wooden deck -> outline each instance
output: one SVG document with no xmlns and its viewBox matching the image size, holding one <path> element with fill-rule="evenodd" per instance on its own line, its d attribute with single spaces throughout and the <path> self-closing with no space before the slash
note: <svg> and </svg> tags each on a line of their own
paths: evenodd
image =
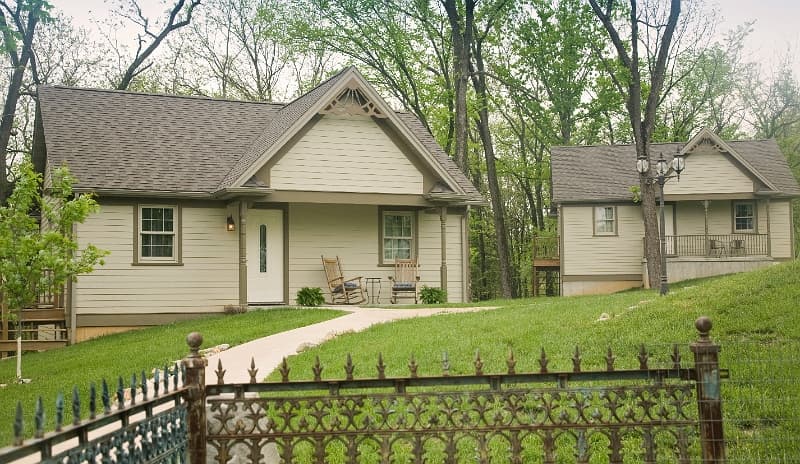
<svg viewBox="0 0 800 464">
<path fill-rule="evenodd" d="M 546 295 L 555 295 L 559 294 L 560 282 L 560 245 L 559 236 L 553 237 L 534 237 L 532 247 L 532 292 L 533 296 Z"/>
</svg>

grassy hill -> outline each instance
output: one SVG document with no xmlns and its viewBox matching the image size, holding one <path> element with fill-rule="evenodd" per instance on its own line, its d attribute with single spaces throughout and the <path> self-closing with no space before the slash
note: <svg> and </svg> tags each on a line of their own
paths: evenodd
<svg viewBox="0 0 800 464">
<path fill-rule="evenodd" d="M 608 347 L 616 354 L 618 368 L 637 368 L 636 352 L 642 342 L 656 360 L 668 361 L 672 343 L 680 344 L 685 362 L 693 362 L 687 345 L 698 338 L 693 321 L 703 314 L 713 320 L 712 339 L 721 346 L 720 367 L 730 369 L 730 379 L 723 382 L 723 410 L 731 462 L 797 462 L 800 457 L 800 445 L 796 439 L 800 434 L 800 260 L 749 273 L 675 284 L 667 297 L 660 297 L 652 291 L 631 291 L 605 296 L 550 298 L 490 302 L 500 309 L 478 313 L 440 316 L 416 320 L 407 320 L 375 327 L 365 332 L 345 335 L 290 360 L 293 377 L 311 377 L 311 366 L 318 355 L 328 377 L 344 378 L 343 364 L 347 353 L 352 353 L 356 377 L 374 376 L 378 353 L 382 353 L 389 375 L 408 375 L 407 365 L 412 354 L 420 365 L 420 375 L 440 374 L 442 353 L 447 351 L 452 374 L 473 372 L 473 358 L 479 349 L 485 372 L 504 372 L 507 353 L 512 349 L 517 360 L 517 371 L 537 371 L 540 349 L 544 347 L 550 360 L 550 370 L 571 370 L 571 357 L 576 345 L 581 347 L 584 369 L 604 368 L 604 356 Z M 609 321 L 597 321 L 602 312 L 613 316 Z"/>
<path fill-rule="evenodd" d="M 317 355 L 325 367 L 324 378 L 344 378 L 343 364 L 348 353 L 352 354 L 356 377 L 373 377 L 379 352 L 383 355 L 388 375 L 407 376 L 407 365 L 412 354 L 420 366 L 419 375 L 440 374 L 442 353 L 447 351 L 452 374 L 472 372 L 475 353 L 479 349 L 485 372 L 502 372 L 510 349 L 514 351 L 517 372 L 538 370 L 537 361 L 542 347 L 547 351 L 551 370 L 571 370 L 571 357 L 577 345 L 581 348 L 584 370 L 603 368 L 606 349 L 611 347 L 617 359 L 616 368 L 636 368 L 638 348 L 643 342 L 654 359 L 652 366 L 669 359 L 673 343 L 680 344 L 685 362 L 692 362 L 688 344 L 698 338 L 693 321 L 704 314 L 713 320 L 712 339 L 722 346 L 721 367 L 730 370 L 730 379 L 723 382 L 723 407 L 730 462 L 798 462 L 800 453 L 800 355 L 800 260 L 753 272 L 673 285 L 671 294 L 662 298 L 652 291 L 638 290 L 603 296 L 492 301 L 481 303 L 499 308 L 479 313 L 451 314 L 378 325 L 366 331 L 344 335 L 289 360 L 293 379 L 313 377 L 311 367 Z M 208 322 L 183 323 L 167 333 L 153 329 L 108 337 L 61 351 L 25 356 L 26 376 L 47 376 L 48 392 L 42 396 L 53 399 L 58 388 L 67 392 L 73 383 L 83 384 L 143 368 L 138 365 L 161 365 L 166 359 L 151 349 L 152 340 L 175 340 L 173 359 L 185 352 L 184 334 L 195 329 L 206 335 L 206 346 L 220 343 L 213 334 L 239 333 L 255 323 L 228 317 Z M 17 397 L 24 394 L 26 409 L 36 401 L 30 388 L 12 386 L 0 390 L 0 407 L 6 420 L 0 422 L 0 444 L 9 444 L 13 410 Z M 287 313 L 285 327 L 331 316 L 313 310 Z M 0 383 L 13 379 L 13 362 L 1 361 Z M 130 364 L 131 350 L 138 350 L 137 365 Z M 249 330 L 241 341 L 263 335 Z M 606 321 L 597 321 L 603 312 L 612 317 Z M 308 321 L 296 319 L 306 313 Z M 231 331 L 228 324 L 240 324 Z M 79 361 L 70 361 L 80 352 Z M 284 330 L 273 326 L 270 331 Z"/>
</svg>

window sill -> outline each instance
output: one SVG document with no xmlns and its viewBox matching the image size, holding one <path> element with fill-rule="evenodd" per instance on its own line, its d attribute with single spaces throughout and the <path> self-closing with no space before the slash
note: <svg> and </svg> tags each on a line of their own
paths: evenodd
<svg viewBox="0 0 800 464">
<path fill-rule="evenodd" d="M 185 265 L 181 262 L 135 262 L 130 264 L 133 266 L 181 266 Z"/>
</svg>

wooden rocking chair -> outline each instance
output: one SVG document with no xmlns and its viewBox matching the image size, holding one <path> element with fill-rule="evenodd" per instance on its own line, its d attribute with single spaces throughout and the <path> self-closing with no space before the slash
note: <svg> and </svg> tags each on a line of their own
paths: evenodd
<svg viewBox="0 0 800 464">
<path fill-rule="evenodd" d="M 325 258 L 323 255 L 322 260 L 327 282 L 331 296 L 331 304 L 359 304 L 366 301 L 365 291 L 361 281 L 361 276 L 346 280 L 344 279 L 341 264 L 338 256 L 334 258 Z"/>
<path fill-rule="evenodd" d="M 418 303 L 417 292 L 417 285 L 420 279 L 418 272 L 418 266 L 415 259 L 395 259 L 395 263 L 394 276 L 388 277 L 392 284 L 392 290 L 391 303 L 395 304 L 398 298 L 413 298 L 415 304 Z"/>
</svg>

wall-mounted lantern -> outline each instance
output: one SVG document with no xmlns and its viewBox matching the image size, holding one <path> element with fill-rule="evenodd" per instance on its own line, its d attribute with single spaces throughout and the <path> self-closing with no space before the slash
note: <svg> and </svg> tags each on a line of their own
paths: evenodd
<svg viewBox="0 0 800 464">
<path fill-rule="evenodd" d="M 227 223 L 226 227 L 227 231 L 235 231 L 236 228 L 235 223 L 233 217 L 229 215 L 227 218 Z"/>
</svg>

